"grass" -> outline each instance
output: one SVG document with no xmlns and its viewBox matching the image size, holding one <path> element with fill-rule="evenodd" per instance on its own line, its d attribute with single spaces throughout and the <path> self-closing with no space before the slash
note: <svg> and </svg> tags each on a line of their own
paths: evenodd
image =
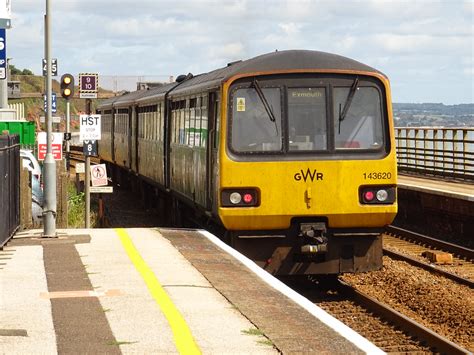
<svg viewBox="0 0 474 355">
<path fill-rule="evenodd" d="M 77 192 L 74 183 L 71 181 L 69 181 L 68 186 L 68 228 L 84 228 L 85 224 L 85 194 L 82 192 Z M 91 201 L 90 222 L 91 227 L 94 227 L 97 219 L 96 207 Z"/>
<path fill-rule="evenodd" d="M 267 346 L 273 347 L 275 346 L 273 342 L 269 339 L 264 339 L 266 340 L 258 340 L 257 343 L 262 345 Z"/>
<path fill-rule="evenodd" d="M 68 228 L 80 228 L 84 227 L 85 223 L 85 194 L 82 192 L 77 193 L 75 190 L 75 186 L 70 182 L 68 185 Z"/>
<path fill-rule="evenodd" d="M 128 341 L 121 341 L 113 340 L 115 341 L 111 341 L 107 343 L 107 345 L 114 346 L 118 346 L 122 345 L 133 344 L 137 343 L 137 341 L 132 342 Z"/>
<path fill-rule="evenodd" d="M 265 335 L 260 329 L 256 328 L 250 328 L 246 330 L 242 330 L 241 333 L 248 335 L 261 337 L 265 338 L 257 341 L 257 343 L 262 345 L 275 347 L 272 341 L 265 336 Z"/>
<path fill-rule="evenodd" d="M 247 330 L 243 330 L 240 332 L 247 335 L 260 336 L 264 336 L 264 333 L 260 330 L 256 328 L 250 328 Z"/>
</svg>

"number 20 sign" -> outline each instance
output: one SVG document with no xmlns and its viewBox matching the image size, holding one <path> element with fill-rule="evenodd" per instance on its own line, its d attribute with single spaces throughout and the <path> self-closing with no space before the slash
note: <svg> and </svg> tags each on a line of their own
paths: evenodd
<svg viewBox="0 0 474 355">
<path fill-rule="evenodd" d="M 79 84 L 80 98 L 97 98 L 98 84 L 98 74 L 84 73 L 80 73 L 79 76 Z"/>
</svg>

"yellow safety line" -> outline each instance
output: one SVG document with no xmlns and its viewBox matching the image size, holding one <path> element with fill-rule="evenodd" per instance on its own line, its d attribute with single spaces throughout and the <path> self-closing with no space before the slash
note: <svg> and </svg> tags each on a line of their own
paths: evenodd
<svg viewBox="0 0 474 355">
<path fill-rule="evenodd" d="M 178 350 L 182 354 L 202 354 L 194 339 L 188 326 L 180 313 L 164 290 L 153 272 L 139 254 L 126 230 L 122 228 L 115 229 L 129 257 L 144 280 L 150 292 L 165 316 L 172 330 L 175 344 Z"/>
</svg>

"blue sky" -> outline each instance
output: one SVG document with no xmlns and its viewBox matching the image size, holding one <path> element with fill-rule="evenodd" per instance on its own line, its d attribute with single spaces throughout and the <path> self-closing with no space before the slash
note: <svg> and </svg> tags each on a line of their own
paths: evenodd
<svg viewBox="0 0 474 355">
<path fill-rule="evenodd" d="M 98 72 L 100 76 L 115 75 L 152 76 L 164 80 L 183 73 L 202 73 L 224 66 L 231 61 L 248 58 L 279 49 L 308 49 L 334 53 L 352 58 L 374 67 L 388 75 L 391 81 L 393 102 L 442 102 L 446 104 L 473 103 L 474 80 L 474 0 L 452 0 L 441 1 L 425 0 L 390 1 L 386 0 L 193 0 L 50 0 L 52 12 L 52 56 L 58 59 L 60 73 Z M 45 12 L 45 0 L 12 0 L 12 29 L 7 31 L 7 55 L 18 69 L 28 68 L 41 75 L 41 60 L 44 56 L 44 44 L 43 16 Z"/>
</svg>

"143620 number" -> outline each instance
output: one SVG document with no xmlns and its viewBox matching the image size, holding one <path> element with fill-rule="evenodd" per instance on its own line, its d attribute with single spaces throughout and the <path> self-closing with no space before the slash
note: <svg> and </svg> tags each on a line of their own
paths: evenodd
<svg viewBox="0 0 474 355">
<path fill-rule="evenodd" d="M 392 173 L 390 172 L 371 172 L 369 173 L 363 173 L 363 176 L 365 180 L 369 179 L 370 180 L 378 180 L 391 179 L 392 177 Z"/>
</svg>

